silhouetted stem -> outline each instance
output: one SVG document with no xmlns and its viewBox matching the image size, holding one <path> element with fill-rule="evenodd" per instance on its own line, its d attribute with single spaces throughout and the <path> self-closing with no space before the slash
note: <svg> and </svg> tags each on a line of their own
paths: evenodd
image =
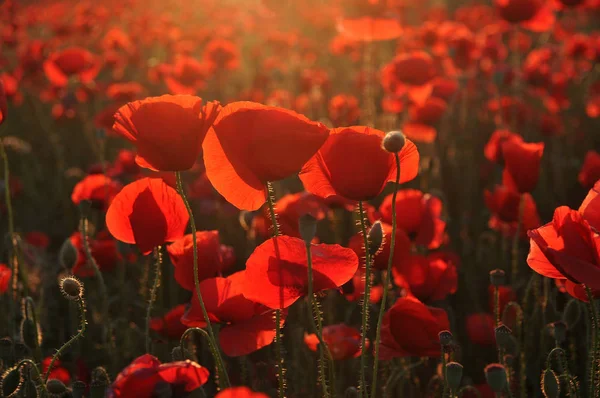
<svg viewBox="0 0 600 398">
<path fill-rule="evenodd" d="M 154 249 L 155 263 L 155 273 L 154 282 L 150 294 L 146 317 L 146 352 L 151 354 L 151 349 L 150 326 L 151 316 L 153 305 L 156 299 L 157 292 L 160 285 L 162 260 L 161 250 L 160 245 Z"/>
<path fill-rule="evenodd" d="M 598 340 L 597 336 L 598 332 L 598 318 L 597 320 L 598 313 L 594 301 L 594 297 L 591 289 L 586 286 L 585 288 L 589 302 L 589 311 L 591 331 L 591 340 L 592 338 L 590 353 L 589 351 L 590 363 L 589 388 L 588 393 L 590 397 L 595 397 L 597 370 Z"/>
<path fill-rule="evenodd" d="M 365 220 L 365 216 L 363 206 L 363 202 L 359 201 L 358 205 L 361 230 L 363 237 L 363 241 L 365 249 L 365 275 L 364 296 L 362 305 L 361 340 L 361 359 L 360 382 L 360 397 L 368 398 L 365 373 L 367 366 L 367 358 L 366 336 L 368 328 L 368 315 L 369 307 L 370 285 L 371 258 L 369 250 L 369 244 Z"/>
<path fill-rule="evenodd" d="M 20 372 L 20 368 L 27 364 L 28 365 L 29 365 L 35 370 L 36 374 L 36 380 L 40 386 L 42 394 L 42 398 L 44 398 L 48 396 L 48 391 L 45 384 L 44 380 L 42 380 L 41 374 L 37 365 L 35 362 L 29 359 L 23 359 L 17 364 L 16 369 L 17 367 L 17 372 Z"/>
<path fill-rule="evenodd" d="M 519 252 L 520 232 L 522 227 L 525 207 L 525 195 L 521 193 L 519 201 L 519 209 L 517 225 L 514 237 L 513 236 L 511 259 L 512 263 L 511 270 L 511 280 L 513 284 L 516 280 L 518 274 L 519 264 Z"/>
</svg>

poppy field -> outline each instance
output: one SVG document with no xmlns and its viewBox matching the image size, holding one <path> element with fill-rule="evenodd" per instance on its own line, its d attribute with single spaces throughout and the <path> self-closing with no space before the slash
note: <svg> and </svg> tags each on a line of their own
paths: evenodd
<svg viewBox="0 0 600 398">
<path fill-rule="evenodd" d="M 23 398 L 355 398 L 525 398 L 600 398 L 600 0 L 0 0 L 0 397 Z"/>
</svg>

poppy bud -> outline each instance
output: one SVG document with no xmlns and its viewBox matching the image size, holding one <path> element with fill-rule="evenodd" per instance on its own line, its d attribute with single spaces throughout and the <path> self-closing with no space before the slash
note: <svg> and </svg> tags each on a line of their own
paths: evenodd
<svg viewBox="0 0 600 398">
<path fill-rule="evenodd" d="M 485 373 L 486 380 L 488 384 L 494 392 L 499 393 L 503 392 L 507 386 L 507 375 L 506 368 L 502 365 L 497 363 L 493 363 L 486 366 L 484 371 Z"/>
<path fill-rule="evenodd" d="M 0 383 L 0 392 L 3 397 L 7 397 L 14 393 L 18 389 L 21 384 L 22 380 L 22 374 L 17 370 L 17 366 L 12 368 L 10 368 L 3 373 Z"/>
<path fill-rule="evenodd" d="M 368 233 L 369 251 L 370 255 L 373 256 L 377 253 L 382 246 L 383 242 L 384 235 L 382 225 L 380 221 L 376 221 L 372 226 Z"/>
<path fill-rule="evenodd" d="M 541 388 L 543 393 L 546 398 L 558 398 L 560 395 L 560 383 L 557 376 L 551 369 L 548 369 L 543 372 L 541 380 Z"/>
<path fill-rule="evenodd" d="M 173 362 L 174 361 L 178 361 L 193 360 L 192 353 L 188 350 L 184 348 L 182 352 L 181 347 L 177 346 L 172 349 L 171 354 Z"/>
<path fill-rule="evenodd" d="M 82 297 L 83 293 L 83 286 L 81 282 L 77 278 L 73 276 L 63 278 L 60 282 L 60 289 L 63 295 L 69 300 L 73 301 L 78 300 Z"/>
<path fill-rule="evenodd" d="M 404 134 L 400 131 L 389 131 L 384 137 L 382 141 L 382 145 L 383 149 L 391 153 L 396 153 L 402 150 L 406 142 Z"/>
<path fill-rule="evenodd" d="M 447 330 L 446 330 L 439 332 L 438 336 L 440 343 L 443 346 L 448 346 L 452 344 L 453 342 L 453 336 L 451 332 Z"/>
<path fill-rule="evenodd" d="M 106 387 L 110 383 L 110 379 L 107 372 L 104 367 L 98 366 L 100 367 L 97 367 L 92 371 L 91 376 L 92 383 L 96 382 L 101 383 L 105 383 Z"/>
<path fill-rule="evenodd" d="M 51 395 L 56 394 L 54 395 L 61 396 L 68 391 L 67 390 L 67 389 L 63 382 L 57 379 L 49 379 L 46 383 L 46 387 L 48 391 Z"/>
<path fill-rule="evenodd" d="M 549 325 L 550 332 L 553 337 L 556 341 L 559 344 L 563 343 L 566 339 L 567 327 L 566 323 L 562 321 L 558 321 L 550 324 Z"/>
<path fill-rule="evenodd" d="M 21 339 L 29 348 L 33 350 L 37 346 L 38 342 L 38 334 L 37 325 L 30 319 L 24 318 L 21 323 L 20 331 Z"/>
<path fill-rule="evenodd" d="M 345 392 L 344 395 L 345 398 L 355 398 L 359 397 L 359 391 L 354 387 L 348 387 Z"/>
<path fill-rule="evenodd" d="M 512 330 L 504 324 L 500 324 L 499 326 L 495 328 L 495 337 L 498 347 L 505 349 L 509 346 L 510 342 L 510 338 L 512 334 Z"/>
<path fill-rule="evenodd" d="M 73 268 L 76 264 L 78 260 L 79 255 L 77 249 L 72 242 L 71 239 L 66 239 L 60 249 L 59 254 L 59 260 L 61 265 L 65 268 L 69 269 Z"/>
<path fill-rule="evenodd" d="M 72 383 L 72 398 L 83 398 L 87 387 L 86 383 L 82 381 L 79 380 Z"/>
<path fill-rule="evenodd" d="M 454 362 L 450 362 L 446 364 L 446 380 L 449 386 L 452 391 L 457 391 L 459 388 L 461 383 L 463 371 L 463 367 L 460 363 Z"/>
<path fill-rule="evenodd" d="M 311 215 L 307 213 L 299 217 L 299 231 L 300 235 L 307 245 L 309 245 L 316 234 L 317 224 L 317 220 Z"/>
<path fill-rule="evenodd" d="M 490 270 L 489 276 L 490 274 L 490 282 L 493 286 L 498 287 L 503 285 L 507 282 L 506 281 L 505 271 L 500 269 L 495 269 L 491 271 Z"/>
<path fill-rule="evenodd" d="M 562 320 L 566 324 L 569 329 L 573 329 L 578 322 L 581 316 L 581 309 L 579 303 L 577 299 L 571 299 L 567 304 L 563 313 Z"/>
</svg>

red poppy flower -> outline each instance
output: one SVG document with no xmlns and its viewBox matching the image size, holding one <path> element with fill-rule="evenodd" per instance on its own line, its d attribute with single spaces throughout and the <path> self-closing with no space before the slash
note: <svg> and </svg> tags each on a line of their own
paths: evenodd
<svg viewBox="0 0 600 398">
<path fill-rule="evenodd" d="M 600 154 L 595 151 L 587 151 L 582 167 L 579 174 L 578 179 L 581 185 L 587 188 L 592 187 L 600 178 Z"/>
<path fill-rule="evenodd" d="M 114 83 L 109 86 L 106 90 L 106 96 L 114 101 L 122 103 L 132 101 L 140 96 L 144 89 L 142 85 L 136 82 L 128 82 L 124 83 Z"/>
<path fill-rule="evenodd" d="M 600 179 L 590 191 L 580 206 L 579 211 L 583 216 L 584 219 L 589 223 L 591 227 L 597 231 L 600 231 Z"/>
<path fill-rule="evenodd" d="M 36 247 L 40 249 L 47 249 L 50 244 L 50 239 L 46 233 L 39 231 L 30 231 L 25 236 L 25 241 L 32 246 Z"/>
<path fill-rule="evenodd" d="M 191 392 L 199 388 L 208 381 L 209 373 L 207 369 L 194 362 L 188 360 L 161 364 L 157 358 L 149 354 L 144 354 L 136 359 L 119 374 L 111 386 L 107 395 L 108 398 L 132 397 L 149 398 L 154 396 L 155 389 L 168 387 L 174 396 L 180 395 Z"/>
<path fill-rule="evenodd" d="M 223 70 L 231 70 L 239 68 L 240 60 L 239 50 L 235 43 L 228 40 L 216 38 L 218 39 L 212 39 L 206 46 L 204 50 L 203 57 L 208 63 L 212 71 Z"/>
<path fill-rule="evenodd" d="M 266 241 L 256 248 L 246 262 L 246 283 L 244 289 L 244 297 L 275 309 L 288 307 L 305 294 L 307 290 L 307 267 L 306 244 L 302 239 L 286 236 L 281 236 Z M 313 269 L 313 292 L 329 289 L 334 289 L 341 286 L 352 278 L 358 269 L 358 258 L 352 250 L 337 245 L 320 244 L 311 246 Z"/>
<path fill-rule="evenodd" d="M 189 57 L 178 57 L 169 74 L 166 76 L 165 81 L 167 87 L 172 94 L 182 94 L 193 95 L 204 88 L 209 72 L 206 64 L 202 64 L 196 59 Z"/>
<path fill-rule="evenodd" d="M 345 126 L 352 125 L 357 121 L 360 116 L 360 109 L 358 101 L 355 96 L 347 95 L 335 95 L 329 102 L 328 111 L 329 109 L 329 116 L 334 126 Z"/>
<path fill-rule="evenodd" d="M 555 210 L 553 221 L 535 230 L 531 230 L 528 234 L 531 239 L 531 246 L 527 261 L 529 266 L 536 272 L 546 277 L 558 279 L 567 279 L 577 284 L 584 284 L 593 289 L 600 289 L 600 237 L 592 228 L 581 213 L 564 206 Z M 592 209 L 597 211 L 598 205 L 592 204 Z"/>
<path fill-rule="evenodd" d="M 501 18 L 511 23 L 521 24 L 524 27 L 537 32 L 541 32 L 549 30 L 553 25 L 555 21 L 555 17 L 553 13 L 551 1 L 537 0 L 495 0 L 496 6 Z"/>
<path fill-rule="evenodd" d="M 466 330 L 468 339 L 473 343 L 478 345 L 487 346 L 495 345 L 495 321 L 493 315 L 486 313 L 479 313 L 475 314 L 471 314 L 466 317 Z"/>
<path fill-rule="evenodd" d="M 217 398 L 268 398 L 268 395 L 258 392 L 254 392 L 247 387 L 243 386 L 238 387 L 233 387 L 222 390 L 214 397 Z"/>
<path fill-rule="evenodd" d="M 115 115 L 115 122 L 112 129 L 136 145 L 138 151 L 136 161 L 140 166 L 158 171 L 182 171 L 190 169 L 196 161 L 201 151 L 202 143 L 207 131 L 217 116 L 221 107 L 217 102 L 208 102 L 203 104 L 201 98 L 187 95 L 176 96 L 168 95 L 163 95 L 129 103 L 120 108 Z"/>
<path fill-rule="evenodd" d="M 403 30 L 401 25 L 398 19 L 393 17 L 383 17 L 364 16 L 353 18 L 342 18 L 338 23 L 337 27 L 339 32 L 354 40 L 358 40 L 367 42 L 389 40 L 397 38 L 402 34 Z"/>
<path fill-rule="evenodd" d="M 275 337 L 275 330 L 276 326 L 272 310 L 245 297 L 243 293 L 247 279 L 247 271 L 241 271 L 224 278 L 219 277 L 207 279 L 200 283 L 200 289 L 205 306 L 211 321 L 223 324 L 219 333 L 220 346 L 226 355 L 233 357 L 249 354 L 272 343 Z M 182 323 L 190 327 L 205 327 L 206 325 L 202 311 L 198 301 L 197 295 L 193 295 L 191 306 L 182 318 Z M 282 316 L 281 327 L 285 320 Z"/>
<path fill-rule="evenodd" d="M 2 294 L 6 293 L 10 284 L 12 275 L 12 269 L 5 264 L 0 264 L 0 294 Z"/>
<path fill-rule="evenodd" d="M 457 82 L 453 80 L 443 77 L 438 77 L 432 80 L 432 84 L 433 86 L 431 96 L 434 97 L 439 98 L 447 102 L 451 100 L 454 95 L 458 90 L 459 87 Z"/>
<path fill-rule="evenodd" d="M 529 193 L 521 194 L 504 186 L 496 185 L 493 192 L 485 190 L 485 201 L 486 205 L 492 214 L 489 223 L 490 228 L 501 231 L 507 236 L 513 236 L 516 232 L 519 219 L 519 209 L 521 200 L 525 200 L 520 236 L 527 239 L 527 231 L 536 228 L 540 226 L 540 220 L 536 204 L 533 198 Z"/>
<path fill-rule="evenodd" d="M 414 297 L 407 296 L 400 299 L 384 314 L 381 333 L 380 359 L 387 360 L 397 357 L 417 356 L 436 357 L 442 354 L 438 336 L 439 332 L 449 329 L 449 321 L 446 312 L 442 309 L 426 306 Z"/>
<path fill-rule="evenodd" d="M 442 99 L 434 97 L 429 97 L 423 104 L 414 106 L 410 110 L 410 118 L 408 122 L 403 125 L 402 129 L 406 136 L 416 141 L 426 142 L 429 143 L 434 142 L 437 135 L 437 131 L 435 127 L 445 112 L 447 107 L 446 102 Z"/>
<path fill-rule="evenodd" d="M 242 210 L 258 210 L 266 201 L 265 186 L 266 182 L 279 180 L 298 172 L 323 144 L 327 138 L 329 131 L 323 124 L 311 121 L 304 117 L 291 111 L 250 102 L 233 102 L 224 107 L 214 125 L 209 131 L 203 144 L 204 158 L 207 176 L 217 191 L 230 203 Z"/>
<path fill-rule="evenodd" d="M 7 101 L 6 94 L 3 81 L 0 78 L 0 125 L 6 120 L 8 108 L 7 105 Z"/>
<path fill-rule="evenodd" d="M 396 56 L 384 69 L 382 78 L 386 81 L 384 86 L 391 84 L 395 93 L 399 95 L 406 92 L 410 98 L 414 102 L 418 104 L 423 104 L 425 100 L 429 97 L 433 89 L 432 81 L 437 75 L 436 68 L 432 57 L 424 51 L 416 51 L 415 52 L 407 53 Z"/>
<path fill-rule="evenodd" d="M 391 243 L 392 225 L 383 222 L 382 225 L 384 236 L 383 246 L 375 255 L 372 260 L 373 262 L 373 267 L 380 270 L 386 270 L 390 251 Z M 399 266 L 403 261 L 407 259 L 410 254 L 411 248 L 411 243 L 409 238 L 402 229 L 397 229 L 396 234 L 396 238 L 394 250 L 393 264 Z M 348 245 L 357 255 L 360 260 L 361 267 L 364 267 L 365 263 L 365 252 L 362 234 L 357 234 L 350 238 Z"/>
<path fill-rule="evenodd" d="M 334 360 L 343 360 L 355 357 L 359 357 L 361 353 L 361 335 L 359 331 L 352 327 L 342 324 L 336 324 L 323 327 L 322 337 L 332 355 Z M 304 342 L 310 350 L 317 351 L 319 344 L 319 340 L 315 334 L 308 334 L 304 333 Z M 367 339 L 367 348 L 369 343 Z"/>
<path fill-rule="evenodd" d="M 515 133 L 511 132 L 507 130 L 496 130 L 491 136 L 484 148 L 484 154 L 486 158 L 490 161 L 495 163 L 499 163 L 503 162 L 502 146 L 505 141 L 513 141 L 522 142 L 523 140 L 521 136 Z"/>
<path fill-rule="evenodd" d="M 105 231 L 101 231 L 94 237 L 89 239 L 90 251 L 99 268 L 103 272 L 109 272 L 113 270 L 121 259 L 115 240 Z M 81 234 L 80 232 L 75 232 L 69 238 L 70 243 L 76 251 L 77 255 L 73 264 L 68 264 L 72 269 L 72 273 L 80 277 L 87 277 L 94 276 L 95 271 L 88 262 Z"/>
<path fill-rule="evenodd" d="M 149 254 L 153 248 L 168 242 L 172 242 L 183 237 L 189 219 L 189 215 L 181 198 L 178 193 L 161 179 L 151 178 L 143 178 L 124 187 L 115 197 L 106 214 L 106 225 L 111 234 L 117 239 L 125 243 L 136 244 L 143 254 Z"/>
<path fill-rule="evenodd" d="M 457 289 L 458 277 L 456 268 L 454 264 L 434 256 L 412 255 L 402 261 L 401 265 L 393 267 L 393 273 L 396 284 L 400 286 L 404 282 L 408 283 L 411 293 L 421 301 L 425 301 L 432 302 L 444 300 L 450 294 L 455 293 Z M 401 276 L 403 281 L 396 281 Z"/>
<path fill-rule="evenodd" d="M 135 161 L 136 154 L 130 150 L 122 149 L 118 153 L 110 170 L 109 174 L 114 175 L 121 175 L 125 174 L 129 176 L 137 176 L 140 171 L 140 167 Z"/>
<path fill-rule="evenodd" d="M 396 201 L 396 208 L 402 210 L 397 213 L 396 221 L 397 227 L 405 232 L 413 242 L 420 245 L 424 245 L 431 249 L 437 248 L 445 242 L 446 238 L 445 230 L 446 222 L 441 219 L 442 213 L 442 203 L 440 199 L 434 196 L 412 189 L 398 190 Z M 379 208 L 379 212 L 383 221 L 390 224 L 392 223 L 392 194 L 385 197 Z"/>
<path fill-rule="evenodd" d="M 161 335 L 174 340 L 179 340 L 184 332 L 187 330 L 187 326 L 182 323 L 181 319 L 187 309 L 185 304 L 182 304 L 175 307 L 162 317 L 152 318 L 150 322 L 150 328 Z"/>
<path fill-rule="evenodd" d="M 498 286 L 499 296 L 499 312 L 501 317 L 507 304 L 512 301 L 516 301 L 517 297 L 515 291 L 509 286 Z M 490 313 L 494 313 L 495 309 L 495 290 L 493 285 L 488 285 L 488 297 L 489 309 Z"/>
<path fill-rule="evenodd" d="M 77 47 L 72 47 L 58 52 L 53 53 L 43 64 L 44 71 L 47 78 L 55 87 L 65 87 L 72 76 L 77 76 L 80 82 L 85 83 L 92 82 L 100 70 L 101 65 L 97 57 L 85 49 Z"/>
<path fill-rule="evenodd" d="M 505 140 L 502 144 L 502 152 L 505 164 L 503 175 L 503 184 L 509 188 L 514 189 L 521 193 L 531 192 L 537 184 L 539 177 L 541 160 L 544 149 L 544 143 L 526 143 L 515 140 Z"/>
<path fill-rule="evenodd" d="M 48 378 L 51 379 L 55 379 L 60 381 L 64 384 L 68 386 L 71 382 L 71 374 L 66 368 L 62 366 L 60 359 L 57 359 L 53 364 L 53 366 Z M 45 374 L 49 367 L 53 357 L 46 357 L 42 362 L 42 373 Z"/>
<path fill-rule="evenodd" d="M 102 208 L 105 209 L 109 206 L 113 199 L 119 192 L 122 188 L 121 184 L 102 174 L 93 174 L 85 177 L 85 178 L 75 185 L 71 195 L 71 199 L 74 204 L 79 205 L 81 201 L 87 200 L 93 202 L 100 203 Z"/>
<path fill-rule="evenodd" d="M 231 265 L 227 247 L 220 243 L 218 231 L 196 231 L 196 237 L 198 264 L 198 277 L 200 281 L 215 276 L 223 271 Z M 172 243 L 167 249 L 171 260 L 175 268 L 174 276 L 179 285 L 190 291 L 194 290 L 193 261 L 193 243 L 191 234 L 188 234 Z"/>
<path fill-rule="evenodd" d="M 376 197 L 384 188 L 387 183 L 396 181 L 396 168 L 394 155 L 382 149 L 381 143 L 385 134 L 381 131 L 361 126 L 352 127 L 333 129 L 324 145 L 319 150 L 304 166 L 299 175 L 307 191 L 311 192 L 321 197 L 326 198 L 337 195 L 350 200 L 365 201 Z M 419 154 L 416 147 L 409 139 L 399 153 L 400 163 L 400 183 L 412 180 L 418 172 L 419 160 Z"/>
</svg>

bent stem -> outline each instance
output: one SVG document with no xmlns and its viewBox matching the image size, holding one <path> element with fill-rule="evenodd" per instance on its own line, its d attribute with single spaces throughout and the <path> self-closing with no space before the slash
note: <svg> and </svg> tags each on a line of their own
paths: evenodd
<svg viewBox="0 0 600 398">
<path fill-rule="evenodd" d="M 395 153 L 396 169 L 396 177 L 392 199 L 392 228 L 389 254 L 384 287 L 383 295 L 377 322 L 376 336 L 374 350 L 373 377 L 371 392 L 371 397 L 375 397 L 377 392 L 379 345 L 380 347 L 381 329 L 383 315 L 386 309 L 386 303 L 390 285 L 395 245 L 397 221 L 396 220 L 396 200 L 400 176 L 400 162 L 398 153 Z"/>
<path fill-rule="evenodd" d="M 82 296 L 77 299 L 80 318 L 80 325 L 78 333 L 69 340 L 56 352 L 51 361 L 44 377 L 44 384 L 48 381 L 49 376 L 56 361 L 64 351 L 78 339 L 84 336 L 86 328 L 87 323 L 85 315 L 86 311 L 85 302 Z"/>
<path fill-rule="evenodd" d="M 146 352 L 151 354 L 150 324 L 152 310 L 160 284 L 161 276 L 161 270 L 162 260 L 161 247 L 159 246 L 154 249 L 155 265 L 155 276 L 153 285 L 150 294 L 146 317 Z"/>
<path fill-rule="evenodd" d="M 595 397 L 597 369 L 598 355 L 598 334 L 599 330 L 597 310 L 594 301 L 594 297 L 591 289 L 586 286 L 585 288 L 589 302 L 589 306 L 591 337 L 591 349 L 589 355 L 590 364 L 589 387 L 588 393 L 590 397 Z"/>
<path fill-rule="evenodd" d="M 517 225 L 514 237 L 512 242 L 511 265 L 511 280 L 513 285 L 517 277 L 519 265 L 519 250 L 520 234 L 523 222 L 524 213 L 525 207 L 525 195 L 521 193 L 519 201 L 519 209 Z"/>
<path fill-rule="evenodd" d="M 180 348 L 182 357 L 185 358 L 184 344 L 187 338 L 192 332 L 196 332 L 200 334 L 207 339 L 211 352 L 214 358 L 217 358 L 218 354 L 218 347 L 214 345 L 208 333 L 202 328 L 195 327 L 193 328 L 188 328 L 182 335 L 180 339 Z M 228 378 L 227 380 L 228 384 L 229 382 Z"/>
<path fill-rule="evenodd" d="M 365 249 L 365 278 L 364 295 L 362 309 L 361 338 L 361 360 L 360 383 L 360 397 L 368 398 L 365 373 L 367 366 L 367 357 L 366 336 L 368 328 L 368 315 L 369 307 L 370 285 L 371 258 L 369 250 L 369 244 L 365 220 L 365 215 L 362 201 L 359 201 L 358 206 L 360 221 L 361 232 L 363 236 L 363 241 Z"/>
<path fill-rule="evenodd" d="M 219 374 L 217 378 L 218 384 L 223 379 L 224 383 L 224 387 L 229 387 L 230 383 L 228 375 L 222 358 L 220 352 L 217 348 L 218 347 L 209 317 L 201 294 L 198 273 L 198 259 L 196 233 L 196 227 L 192 209 L 185 193 L 182 180 L 181 174 L 178 170 L 175 174 L 177 189 L 181 197 L 188 212 L 191 230 L 193 255 L 193 272 L 195 291 L 202 310 L 203 316 L 206 323 L 206 328 L 208 333 L 209 345 L 214 346 L 213 355 Z"/>
<path fill-rule="evenodd" d="M 18 372 L 20 373 L 20 368 L 24 366 L 24 365 L 28 365 L 30 366 L 35 370 L 36 380 L 39 384 L 42 392 L 42 397 L 44 397 L 48 396 L 48 391 L 46 385 L 46 384 L 42 379 L 41 374 L 37 365 L 35 362 L 29 359 L 22 359 L 17 365 L 16 367 Z"/>
<path fill-rule="evenodd" d="M 275 321 L 276 327 L 275 344 L 276 358 L 278 377 L 278 394 L 279 398 L 283 398 L 285 395 L 285 371 L 282 350 L 282 345 L 281 338 L 282 340 L 281 325 L 281 310 L 277 309 L 275 312 Z M 274 198 L 274 190 L 271 183 L 267 181 L 266 186 L 266 194 L 272 226 L 273 226 L 273 235 L 275 238 L 280 235 L 279 228 L 275 211 Z"/>
<path fill-rule="evenodd" d="M 332 390 L 334 389 L 335 382 L 333 378 L 334 361 L 330 351 L 322 336 L 322 323 L 321 312 L 315 299 L 313 291 L 313 280 L 312 259 L 311 246 L 309 241 L 306 243 L 308 278 L 309 316 L 312 326 L 319 341 L 319 371 L 323 393 L 323 397 L 330 397 L 329 392 L 328 392 L 324 358 L 326 352 L 329 361 L 330 371 L 330 380 L 329 380 Z M 335 392 L 331 394 L 335 397 Z M 315 311 L 313 316 L 313 307 Z"/>
</svg>

